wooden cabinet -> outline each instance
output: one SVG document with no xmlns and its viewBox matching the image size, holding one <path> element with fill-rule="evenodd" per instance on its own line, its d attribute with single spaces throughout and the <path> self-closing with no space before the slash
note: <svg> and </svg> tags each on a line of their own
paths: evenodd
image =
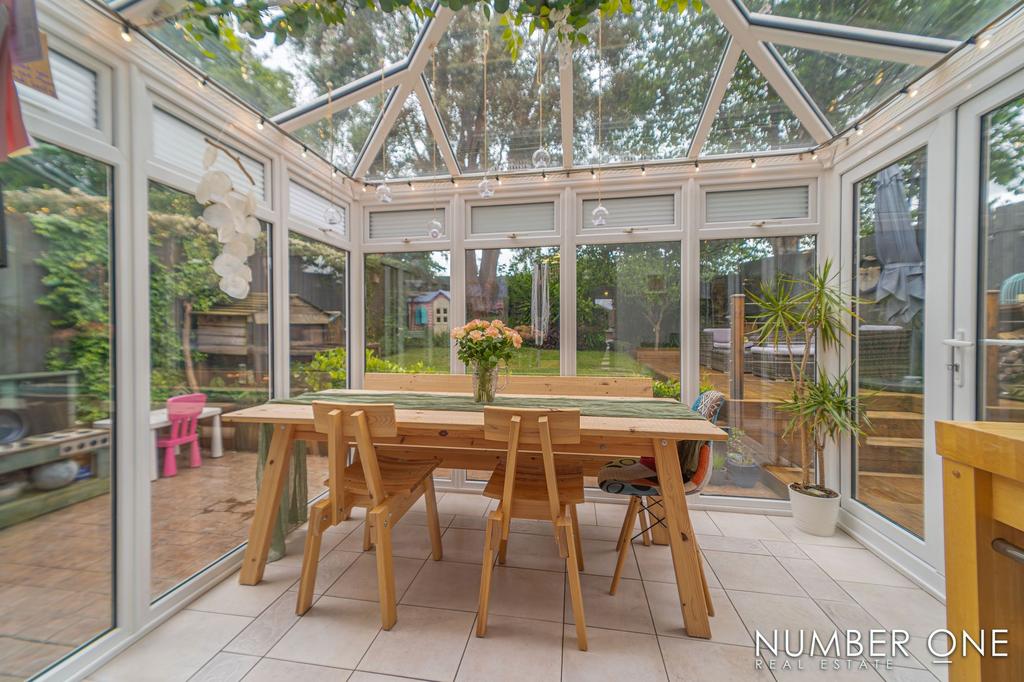
<svg viewBox="0 0 1024 682">
<path fill-rule="evenodd" d="M 951 658 L 949 682 L 1018 682 L 1024 679 L 1024 423 L 976 422 L 940 422 L 936 426 L 938 452 L 943 458 L 943 479 L 947 612 L 947 628 L 962 642 L 961 633 L 966 632 L 976 639 L 984 631 L 986 644 L 984 657 L 968 645 L 968 656 L 961 656 L 959 650 Z M 998 649 L 1009 654 L 1005 657 L 992 657 L 991 629 L 1009 630 L 1000 637 L 1009 641 Z M 948 638 L 936 638 L 936 649 L 948 648 Z"/>
</svg>

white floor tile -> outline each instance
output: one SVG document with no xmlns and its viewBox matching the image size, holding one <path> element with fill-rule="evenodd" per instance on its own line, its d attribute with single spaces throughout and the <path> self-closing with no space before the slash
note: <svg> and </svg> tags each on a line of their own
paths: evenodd
<svg viewBox="0 0 1024 682">
<path fill-rule="evenodd" d="M 584 574 L 606 576 L 610 578 L 614 573 L 618 557 L 618 552 L 613 541 L 595 540 L 585 538 L 581 540 L 584 563 Z M 624 561 L 622 578 L 639 579 L 640 575 L 634 552 L 630 549 Z"/>
<path fill-rule="evenodd" d="M 581 526 L 586 525 L 597 525 L 596 504 L 592 502 L 577 504 L 577 513 L 578 521 Z M 609 505 L 601 505 L 605 507 Z"/>
<path fill-rule="evenodd" d="M 927 670 L 910 668 L 894 667 L 890 669 L 880 669 L 879 673 L 886 682 L 937 682 L 937 678 Z"/>
<path fill-rule="evenodd" d="M 626 504 L 598 503 L 594 505 L 597 525 L 621 528 L 623 523 L 627 507 Z M 639 530 L 638 524 L 636 529 Z"/>
<path fill-rule="evenodd" d="M 787 539 L 801 546 L 810 545 L 817 545 L 860 548 L 860 544 L 844 532 L 838 529 L 834 535 L 825 537 L 806 533 L 796 528 L 794 518 L 787 516 L 768 516 L 769 521 L 784 533 Z"/>
<path fill-rule="evenodd" d="M 269 653 L 268 657 L 332 667 L 354 669 L 380 630 L 380 609 L 377 603 L 324 596 L 315 602 L 310 610 L 282 637 Z"/>
<path fill-rule="evenodd" d="M 427 515 L 425 511 L 413 511 L 411 510 L 402 516 L 401 523 L 422 526 L 427 526 Z M 455 518 L 455 514 L 446 514 L 438 512 L 439 526 L 443 529 L 449 526 Z"/>
<path fill-rule="evenodd" d="M 559 556 L 558 547 L 553 536 L 522 534 L 524 533 L 510 533 L 507 551 L 506 566 L 561 572 L 565 571 L 565 560 Z"/>
<path fill-rule="evenodd" d="M 771 637 L 774 630 L 778 630 L 781 642 L 784 631 L 789 630 L 795 638 L 800 630 L 815 631 L 830 636 L 836 629 L 835 625 L 813 600 L 805 597 L 799 597 L 741 591 L 728 590 L 729 597 L 752 638 L 759 632 L 764 636 Z"/>
<path fill-rule="evenodd" d="M 620 529 L 615 527 L 598 525 L 580 525 L 580 536 L 584 539 L 599 540 L 616 542 L 619 534 Z M 536 533 L 549 536 L 553 536 L 553 530 L 551 524 L 547 523 L 540 527 L 542 532 Z"/>
<path fill-rule="evenodd" d="M 912 637 L 907 646 L 911 653 L 917 660 L 927 670 L 941 682 L 947 682 L 949 675 L 949 667 L 948 663 L 942 663 L 943 659 L 935 657 L 928 649 L 927 639 L 923 637 Z M 938 641 L 934 647 L 938 649 Z M 948 648 L 948 642 L 945 646 Z"/>
<path fill-rule="evenodd" d="M 378 601 L 378 585 L 375 553 L 369 552 L 362 555 L 350 566 L 326 592 L 327 596 L 374 601 Z M 420 569 L 424 564 L 424 560 L 394 557 L 393 562 L 396 590 L 396 599 L 400 600 Z"/>
<path fill-rule="evenodd" d="M 403 677 L 374 673 L 363 671 L 354 671 L 347 682 L 408 682 L 419 678 Z"/>
<path fill-rule="evenodd" d="M 545 571 L 499 566 L 495 566 L 491 586 L 489 608 L 489 613 L 508 616 L 558 622 L 562 620 L 563 592 L 563 574 Z"/>
<path fill-rule="evenodd" d="M 475 563 L 479 566 L 482 560 L 483 549 L 485 534 L 483 530 L 474 530 L 458 528 L 448 528 L 442 537 L 443 553 L 443 561 L 450 562 Z"/>
<path fill-rule="evenodd" d="M 259 657 L 222 652 L 216 655 L 191 678 L 189 682 L 239 682 L 256 664 L 260 660 Z"/>
<path fill-rule="evenodd" d="M 852 597 L 841 588 L 820 566 L 810 559 L 799 559 L 784 557 L 780 557 L 776 559 L 786 569 L 806 592 L 810 596 L 817 600 L 852 601 Z"/>
<path fill-rule="evenodd" d="M 295 612 L 296 607 L 297 593 L 289 591 L 284 594 L 254 620 L 231 641 L 224 649 L 229 652 L 259 656 L 265 655 L 294 624 L 298 618 Z"/>
<path fill-rule="evenodd" d="M 704 555 L 713 569 L 722 586 L 728 590 L 740 590 L 797 596 L 805 596 L 803 589 L 774 557 L 705 550 Z"/>
<path fill-rule="evenodd" d="M 343 682 L 350 677 L 350 670 L 299 663 L 268 658 L 262 658 L 243 680 L 247 682 L 281 682 L 287 680 L 298 682 Z"/>
<path fill-rule="evenodd" d="M 475 516 L 484 516 L 492 500 L 477 493 L 446 493 L 443 498 L 438 501 L 438 507 L 439 513 L 456 515 Z"/>
<path fill-rule="evenodd" d="M 653 634 L 655 630 L 643 583 L 638 580 L 621 579 L 615 596 L 608 594 L 610 580 L 603 576 L 583 575 L 581 579 L 585 622 L 588 626 L 634 632 Z M 567 592 L 565 601 L 564 618 L 566 623 L 575 623 L 570 599 Z"/>
<path fill-rule="evenodd" d="M 732 537 L 775 540 L 786 540 L 785 534 L 768 519 L 770 518 L 760 514 L 753 514 L 713 511 L 707 511 L 708 515 L 723 535 Z"/>
<path fill-rule="evenodd" d="M 428 530 L 425 526 L 399 523 L 392 531 L 392 555 L 396 557 L 423 559 L 431 554 L 431 545 Z M 363 540 L 363 531 L 361 527 L 357 532 L 353 532 L 338 545 L 338 549 L 350 552 L 362 552 Z"/>
<path fill-rule="evenodd" d="M 946 616 L 945 608 L 940 602 L 918 588 L 902 588 L 864 583 L 840 582 L 841 586 L 870 614 L 885 628 L 895 628 L 907 630 L 912 636 L 926 637 L 934 630 L 944 627 Z"/>
<path fill-rule="evenodd" d="M 687 637 L 683 624 L 681 609 L 676 586 L 669 583 L 646 582 L 644 585 L 657 633 L 662 636 Z M 753 642 L 738 614 L 724 590 L 714 588 L 710 590 L 715 614 L 710 620 L 712 635 L 711 641 L 726 644 L 745 646 L 752 646 Z"/>
<path fill-rule="evenodd" d="M 457 682 L 518 682 L 527 678 L 532 682 L 559 682 L 561 675 L 562 641 L 562 624 L 554 622 L 550 623 L 491 614 L 488 620 L 488 629 L 485 637 L 470 636 L 456 679 Z"/>
<path fill-rule="evenodd" d="M 553 537 L 554 533 L 554 529 L 553 525 L 550 521 L 546 521 L 527 519 L 511 519 L 510 528 L 512 532 Z M 587 529 L 598 530 L 597 526 L 587 525 Z M 605 529 L 602 526 L 601 530 Z"/>
<path fill-rule="evenodd" d="M 451 524 L 449 524 L 449 528 L 456 528 L 476 530 L 485 530 L 487 521 L 486 516 L 476 516 L 454 515 Z"/>
<path fill-rule="evenodd" d="M 363 552 L 354 552 L 337 549 L 321 557 L 318 566 L 314 594 L 318 596 L 322 594 L 357 560 L 363 556 Z M 296 580 L 291 587 L 290 591 L 298 591 L 300 581 Z"/>
<path fill-rule="evenodd" d="M 772 682 L 772 675 L 765 669 L 758 670 L 755 665 L 756 656 L 751 648 L 698 640 L 662 637 L 660 643 L 665 663 L 670 679 L 674 682 L 704 682 L 713 680 L 717 682 Z"/>
<path fill-rule="evenodd" d="M 478 606 L 479 586 L 481 568 L 479 564 L 470 564 L 444 561 L 436 562 L 428 560 L 423 566 L 401 600 L 402 604 L 476 612 Z"/>
<path fill-rule="evenodd" d="M 911 581 L 866 549 L 807 545 L 802 550 L 823 569 L 833 580 L 868 583 L 898 587 L 915 587 Z"/>
<path fill-rule="evenodd" d="M 722 535 L 722 532 L 711 518 L 707 511 L 695 510 L 690 509 L 689 514 L 694 532 L 702 535 L 713 536 Z"/>
<path fill-rule="evenodd" d="M 706 535 L 698 534 L 698 544 L 702 550 L 710 550 L 724 552 L 732 552 L 759 555 L 771 555 L 768 549 L 758 539 L 715 535 Z"/>
<path fill-rule="evenodd" d="M 137 682 L 186 680 L 195 673 L 251 622 L 249 617 L 185 610 L 173 616 L 165 623 L 129 648 L 93 675 L 92 679 L 104 681 L 126 681 Z"/>
<path fill-rule="evenodd" d="M 359 664 L 358 670 L 423 679 L 449 682 L 454 680 L 460 660 L 475 621 L 475 614 L 457 611 L 423 608 L 403 605 L 398 607 L 398 622 L 391 631 L 381 631 Z"/>
<path fill-rule="evenodd" d="M 656 545 L 646 546 L 634 543 L 633 548 L 642 578 L 646 581 L 666 582 L 675 583 L 675 576 L 671 554 L 669 547 Z M 718 587 L 722 586 L 706 559 L 702 558 L 705 574 L 709 587 Z"/>
<path fill-rule="evenodd" d="M 761 544 L 773 555 L 777 557 L 804 559 L 808 557 L 800 548 L 797 544 L 788 540 L 784 541 L 776 540 L 760 540 Z"/>
<path fill-rule="evenodd" d="M 267 564 L 262 581 L 256 585 L 239 585 L 237 572 L 229 576 L 189 605 L 189 609 L 201 611 L 255 617 L 262 612 L 288 589 L 299 576 L 299 567 L 294 564 L 283 564 L 276 562 Z"/>
<path fill-rule="evenodd" d="M 578 651 L 575 626 L 567 624 L 564 629 L 562 668 L 562 682 L 621 682 L 625 680 L 655 682 L 667 680 L 665 669 L 657 638 L 653 635 L 587 627 L 588 651 Z"/>
</svg>

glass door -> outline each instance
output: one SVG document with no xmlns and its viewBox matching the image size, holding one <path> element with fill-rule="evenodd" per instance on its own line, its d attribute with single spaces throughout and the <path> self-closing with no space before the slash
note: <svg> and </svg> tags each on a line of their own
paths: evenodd
<svg viewBox="0 0 1024 682">
<path fill-rule="evenodd" d="M 950 376 L 943 359 L 947 351 L 941 343 L 952 324 L 949 272 L 952 240 L 951 164 L 952 116 L 947 117 L 889 146 L 843 174 L 844 276 L 848 276 L 857 314 L 847 360 L 852 364 L 851 379 L 864 421 L 864 435 L 847 444 L 841 468 L 842 505 L 849 513 L 933 568 L 941 566 L 941 529 L 940 468 L 934 445 L 934 420 L 950 418 Z"/>
<path fill-rule="evenodd" d="M 958 154 L 963 161 L 957 177 L 958 217 L 958 291 L 966 292 L 956 303 L 956 334 L 948 341 L 957 371 L 954 408 L 956 419 L 1023 422 L 1024 418 L 1024 77 L 1018 75 L 983 93 L 960 109 L 958 125 L 962 132 Z"/>
</svg>

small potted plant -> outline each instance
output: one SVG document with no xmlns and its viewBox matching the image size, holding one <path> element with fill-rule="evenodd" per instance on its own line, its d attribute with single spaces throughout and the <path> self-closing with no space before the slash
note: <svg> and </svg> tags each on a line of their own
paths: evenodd
<svg viewBox="0 0 1024 682">
<path fill-rule="evenodd" d="M 515 353 L 522 345 L 522 338 L 520 334 L 497 319 L 490 322 L 476 319 L 456 329 L 452 333 L 459 359 L 467 365 L 473 375 L 473 393 L 475 402 L 488 403 L 493 402 L 497 388 L 498 374 L 499 367 L 503 364 L 507 367 Z"/>
<path fill-rule="evenodd" d="M 742 488 L 752 488 L 760 481 L 760 467 L 751 454 L 745 440 L 747 434 L 741 429 L 735 428 L 730 429 L 727 444 L 727 452 L 725 460 L 725 467 L 732 482 Z"/>
<path fill-rule="evenodd" d="M 863 302 L 844 294 L 837 284 L 838 276 L 829 260 L 819 269 L 813 270 L 801 278 L 782 276 L 761 284 L 759 293 L 749 295 L 759 308 L 756 333 L 759 343 L 793 350 L 786 355 L 791 385 L 790 397 L 778 404 L 777 409 L 791 415 L 783 435 L 787 439 L 795 437 L 800 447 L 801 481 L 789 485 L 792 512 L 797 528 L 812 535 L 833 536 L 837 524 L 840 499 L 838 493 L 825 486 L 826 475 L 825 450 L 828 443 L 835 442 L 845 433 L 857 438 L 863 433 L 862 422 L 866 423 L 858 414 L 856 396 L 851 393 L 847 370 L 832 376 L 812 359 L 814 349 L 821 351 L 838 350 L 852 335 L 847 321 L 857 317 L 853 306 Z"/>
</svg>

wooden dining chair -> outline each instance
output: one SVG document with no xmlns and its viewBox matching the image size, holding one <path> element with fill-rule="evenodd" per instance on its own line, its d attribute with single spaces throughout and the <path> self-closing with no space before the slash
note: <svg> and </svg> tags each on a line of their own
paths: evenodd
<svg viewBox="0 0 1024 682">
<path fill-rule="evenodd" d="M 296 611 L 301 616 L 311 607 L 323 532 L 347 518 L 352 507 L 366 508 L 364 552 L 375 544 L 379 600 L 383 630 L 390 630 L 397 620 L 395 586 L 391 544 L 391 533 L 404 514 L 422 495 L 425 499 L 428 531 L 432 547 L 432 557 L 436 562 L 442 558 L 441 534 L 432 474 L 441 461 L 434 459 L 406 461 L 392 457 L 379 457 L 373 443 L 374 438 L 389 438 L 397 435 L 394 404 L 347 404 L 313 401 L 315 430 L 327 435 L 329 476 L 328 481 L 328 497 L 311 506 Z M 346 466 L 349 443 L 356 443 L 357 461 Z"/>
<path fill-rule="evenodd" d="M 565 559 L 579 650 L 587 650 L 587 644 L 580 578 L 581 554 L 576 505 L 584 501 L 582 468 L 562 467 L 555 465 L 553 445 L 580 443 L 580 412 L 576 410 L 557 410 L 484 407 L 485 440 L 507 442 L 506 458 L 493 472 L 484 490 L 484 495 L 499 500 L 498 508 L 489 513 L 486 527 L 476 633 L 479 638 L 486 634 L 489 597 L 495 554 L 500 563 L 504 563 L 512 518 L 550 520 L 554 526 L 554 533 L 560 556 Z M 539 445 L 540 459 L 520 452 L 522 445 L 535 452 Z"/>
<path fill-rule="evenodd" d="M 634 538 L 632 533 L 639 518 L 645 545 L 649 543 L 646 535 L 652 525 L 648 518 L 654 519 L 653 523 L 664 525 L 665 521 L 654 509 L 663 507 L 660 501 L 660 487 L 654 458 L 643 457 L 618 459 L 608 463 L 599 472 L 599 487 L 605 492 L 630 496 L 625 516 L 617 542 L 618 558 L 609 591 L 611 595 L 615 594 L 627 554 Z M 683 473 L 685 495 L 698 494 L 711 478 L 712 468 L 711 442 L 683 441 L 679 446 L 680 468 Z M 716 423 L 725 399 L 724 393 L 713 390 L 700 393 L 691 408 L 710 422 Z M 709 614 L 715 615 L 702 563 L 698 562 Z M 655 502 L 648 504 L 643 501 L 658 498 Z"/>
</svg>

